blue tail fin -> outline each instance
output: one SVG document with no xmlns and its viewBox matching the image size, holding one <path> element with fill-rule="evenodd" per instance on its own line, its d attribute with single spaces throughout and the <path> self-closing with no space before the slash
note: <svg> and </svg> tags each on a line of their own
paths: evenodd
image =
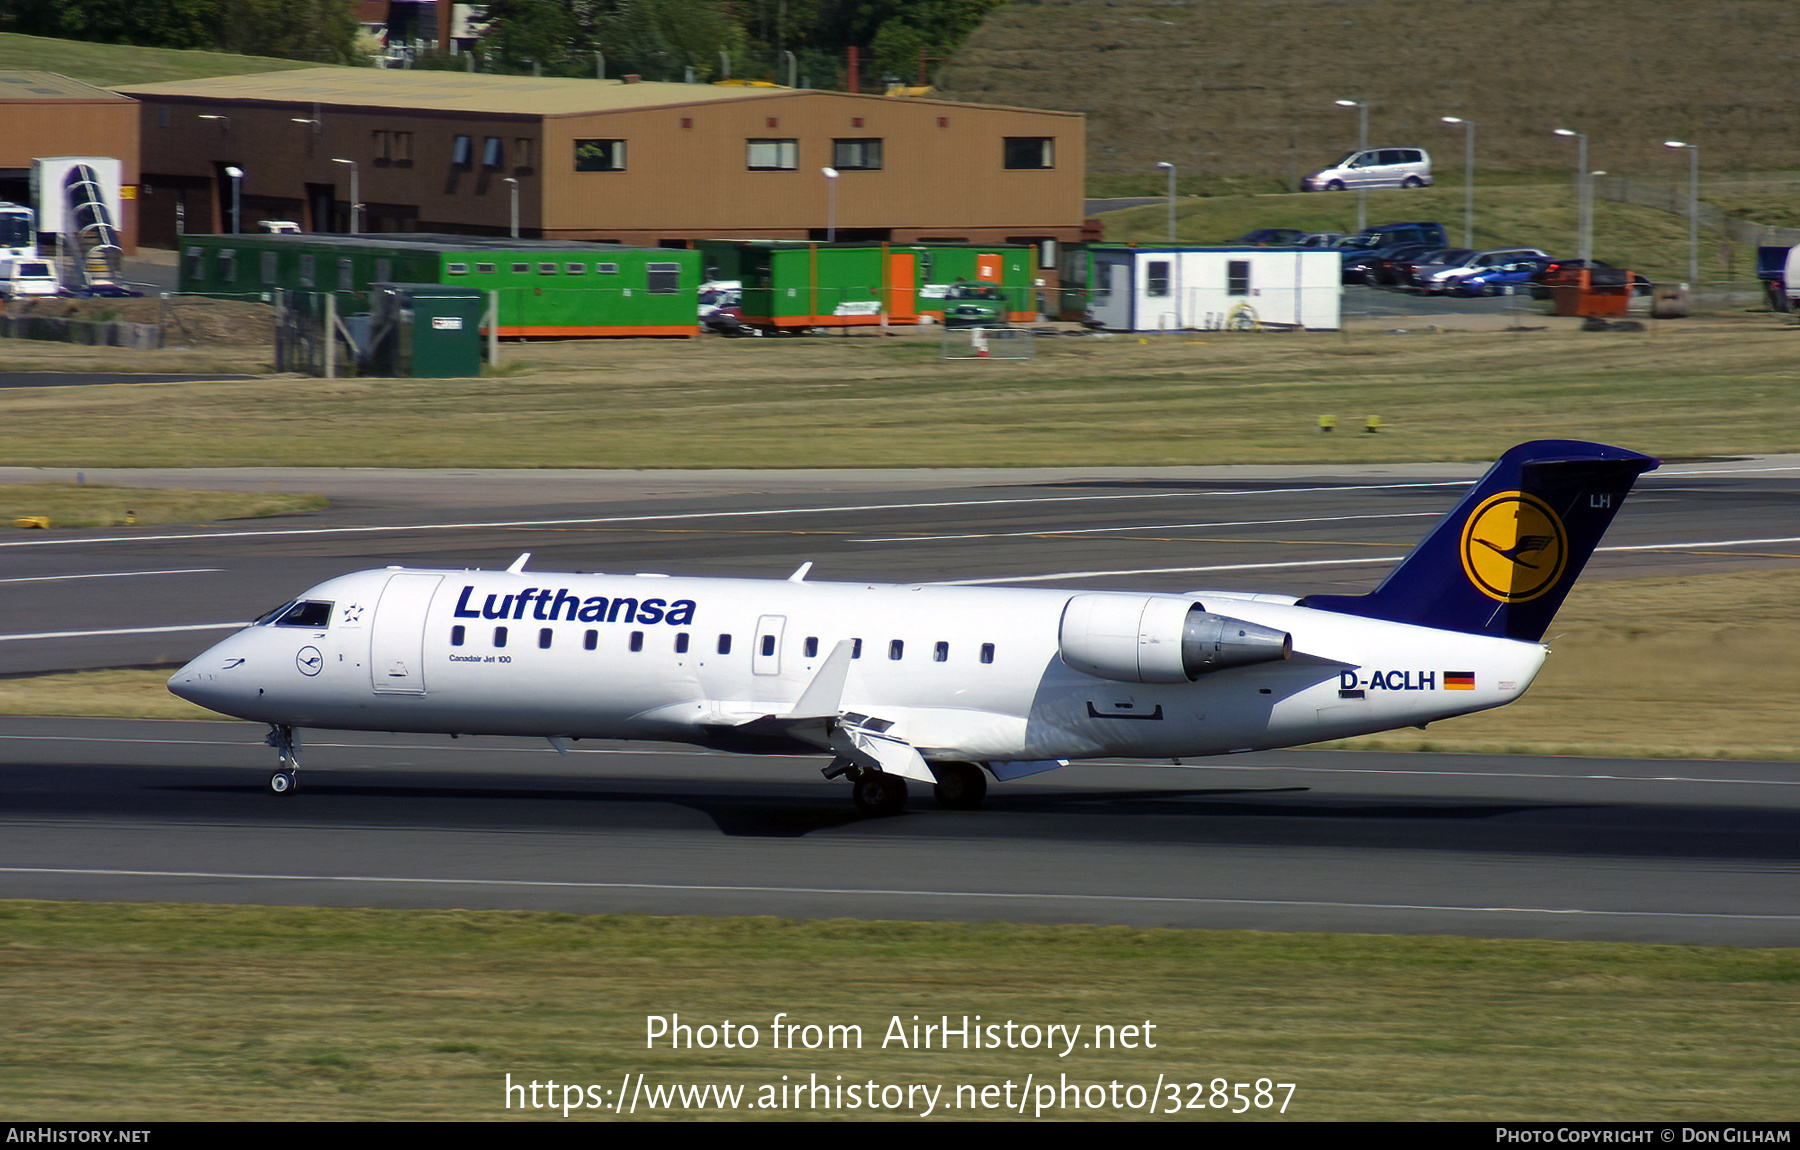
<svg viewBox="0 0 1800 1150">
<path fill-rule="evenodd" d="M 1587 442 L 1554 440 L 1525 443 L 1508 450 L 1460 503 L 1373 592 L 1362 596 L 1316 595 L 1301 599 L 1302 606 L 1436 628 L 1531 641 L 1539 641 L 1639 475 L 1660 465 L 1656 459 L 1620 448 Z"/>
</svg>

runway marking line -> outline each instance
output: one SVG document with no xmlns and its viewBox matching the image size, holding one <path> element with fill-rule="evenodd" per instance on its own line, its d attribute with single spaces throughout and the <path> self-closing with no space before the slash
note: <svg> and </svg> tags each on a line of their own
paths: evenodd
<svg viewBox="0 0 1800 1150">
<path fill-rule="evenodd" d="M 54 582 L 71 580 L 168 575 L 179 575 L 199 573 L 219 573 L 227 570 L 220 568 L 198 568 L 192 569 L 153 570 L 120 572 L 86 573 L 46 576 L 0 578 L 0 584 L 39 582 Z"/>
<path fill-rule="evenodd" d="M 1083 901 L 1358 910 L 1408 911 L 1573 916 L 1749 920 L 1783 922 L 1800 920 L 1800 915 L 1574 908 L 1365 903 L 1322 900 L 1261 899 L 1147 895 L 918 890 L 871 888 L 838 888 L 652 883 L 616 883 L 585 881 L 337 875 L 298 875 L 239 872 L 161 871 L 99 868 L 54 868 L 0 867 L 3 874 L 122 878 L 188 879 L 537 888 L 710 893 L 832 895 L 1012 900 Z"/>
</svg>

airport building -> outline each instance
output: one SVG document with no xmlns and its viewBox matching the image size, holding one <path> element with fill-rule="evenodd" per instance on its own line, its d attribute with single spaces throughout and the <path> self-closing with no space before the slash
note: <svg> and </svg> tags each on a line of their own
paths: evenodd
<svg viewBox="0 0 1800 1150">
<path fill-rule="evenodd" d="M 126 253 L 135 250 L 138 214 L 135 196 L 139 188 L 139 112 L 135 100 L 56 74 L 37 71 L 0 71 L 0 200 L 29 205 L 35 202 L 31 185 L 34 162 L 44 157 L 85 156 L 115 158 L 119 163 L 117 241 Z"/>
<path fill-rule="evenodd" d="M 181 233 L 254 232 L 267 220 L 293 221 L 304 232 L 444 233 L 679 247 L 703 238 L 1038 244 L 1046 267 L 1053 267 L 1058 246 L 1082 239 L 1084 122 L 1080 114 L 749 85 L 705 85 L 489 75 L 457 72 L 321 68 L 121 87 L 139 104 L 144 165 L 141 231 L 145 242 L 173 247 Z"/>
</svg>

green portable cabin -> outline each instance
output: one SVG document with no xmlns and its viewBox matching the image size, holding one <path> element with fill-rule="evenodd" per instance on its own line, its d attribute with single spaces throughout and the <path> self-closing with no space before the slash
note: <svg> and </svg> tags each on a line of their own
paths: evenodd
<svg viewBox="0 0 1800 1150">
<path fill-rule="evenodd" d="M 228 298 L 261 297 L 276 289 L 340 293 L 340 314 L 364 310 L 370 284 L 382 282 L 437 283 L 498 293 L 498 336 L 514 338 L 551 337 L 694 336 L 697 332 L 695 297 L 699 282 L 700 254 L 687 250 L 627 248 L 614 245 L 435 235 L 394 239 L 316 235 L 187 236 L 182 239 L 180 291 Z"/>
<path fill-rule="evenodd" d="M 1033 318 L 1032 248 L 1016 245 L 822 243 L 794 240 L 698 240 L 705 280 L 736 280 L 742 284 L 741 312 L 745 323 L 767 328 L 847 327 L 882 323 L 916 324 L 924 314 L 942 322 L 946 298 L 959 281 L 992 284 L 1006 298 L 1006 318 L 1016 322 Z"/>
</svg>

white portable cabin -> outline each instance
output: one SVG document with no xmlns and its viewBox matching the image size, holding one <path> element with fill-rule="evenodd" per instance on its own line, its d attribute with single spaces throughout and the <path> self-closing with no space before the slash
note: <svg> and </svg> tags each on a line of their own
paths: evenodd
<svg viewBox="0 0 1800 1150">
<path fill-rule="evenodd" d="M 1341 325 L 1341 254 L 1334 250 L 1275 247 L 1107 247 L 1089 248 L 1089 313 L 1102 328 L 1121 331 L 1197 330 L 1252 330 L 1265 327 L 1335 330 Z"/>
</svg>

